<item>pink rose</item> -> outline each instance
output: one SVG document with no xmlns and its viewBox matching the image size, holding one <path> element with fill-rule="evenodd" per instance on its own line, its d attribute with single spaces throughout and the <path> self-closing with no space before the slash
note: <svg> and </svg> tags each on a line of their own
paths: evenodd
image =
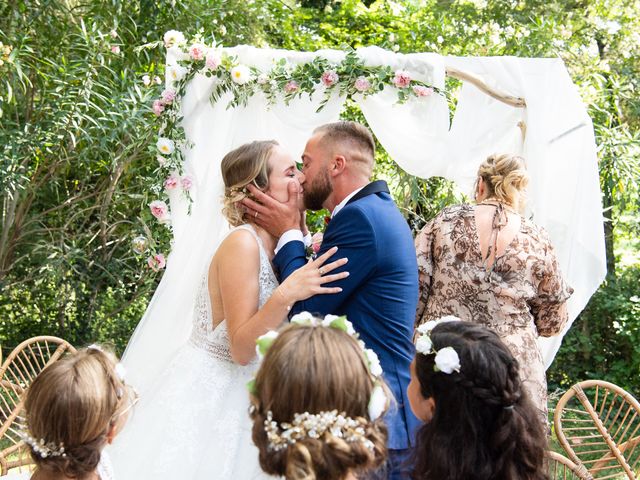
<svg viewBox="0 0 640 480">
<path fill-rule="evenodd" d="M 313 252 L 317 254 L 320 249 L 323 239 L 323 233 L 321 232 L 317 232 L 312 236 L 311 241 L 311 247 Z"/>
<path fill-rule="evenodd" d="M 162 222 L 169 219 L 169 210 L 167 204 L 163 201 L 159 200 L 155 200 L 149 204 L 150 209 L 153 216 Z"/>
<path fill-rule="evenodd" d="M 200 44 L 194 44 L 189 47 L 189 48 L 188 52 L 191 58 L 196 61 L 199 61 L 204 59 L 206 54 L 206 48 L 204 45 Z"/>
<path fill-rule="evenodd" d="M 411 88 L 413 88 L 413 92 L 419 97 L 426 97 L 431 96 L 434 92 L 433 88 L 423 86 L 419 85 L 416 85 Z"/>
<path fill-rule="evenodd" d="M 161 269 L 165 268 L 166 264 L 166 261 L 164 255 L 160 253 L 161 254 L 156 254 L 149 257 L 147 261 L 148 264 L 151 269 L 155 272 L 159 271 Z"/>
<path fill-rule="evenodd" d="M 191 176 L 187 175 L 186 175 L 181 178 L 181 185 L 183 190 L 188 191 L 192 188 L 193 184 L 193 180 Z"/>
<path fill-rule="evenodd" d="M 161 94 L 161 99 L 164 104 L 167 105 L 171 104 L 174 101 L 176 97 L 176 91 L 172 89 L 165 89 Z"/>
<path fill-rule="evenodd" d="M 164 182 L 164 186 L 165 190 L 172 190 L 176 188 L 178 184 L 179 180 L 179 179 L 176 175 L 172 174 L 168 176 Z"/>
<path fill-rule="evenodd" d="M 397 70 L 395 74 L 393 81 L 394 85 L 399 88 L 407 88 L 411 81 L 411 77 L 408 71 L 401 70 Z"/>
<path fill-rule="evenodd" d="M 291 80 L 285 85 L 284 89 L 286 93 L 291 93 L 296 92 L 299 88 L 299 86 L 297 82 L 293 80 Z"/>
<path fill-rule="evenodd" d="M 325 87 L 330 87 L 337 83 L 339 79 L 339 77 L 335 71 L 327 71 L 322 74 L 321 79 L 321 80 Z"/>
<path fill-rule="evenodd" d="M 363 92 L 368 90 L 371 88 L 371 84 L 367 78 L 361 76 L 357 78 L 354 84 L 355 89 L 360 92 Z"/>
<path fill-rule="evenodd" d="M 156 116 L 160 116 L 164 110 L 165 106 L 162 100 L 156 99 L 153 103 L 152 109 Z"/>
<path fill-rule="evenodd" d="M 116 45 L 112 45 L 114 46 L 111 46 L 111 52 L 115 54 L 120 54 L 120 47 Z"/>
<path fill-rule="evenodd" d="M 219 51 L 215 49 L 211 49 L 206 55 L 205 64 L 208 69 L 213 70 L 217 69 L 221 63 L 221 56 Z"/>
</svg>

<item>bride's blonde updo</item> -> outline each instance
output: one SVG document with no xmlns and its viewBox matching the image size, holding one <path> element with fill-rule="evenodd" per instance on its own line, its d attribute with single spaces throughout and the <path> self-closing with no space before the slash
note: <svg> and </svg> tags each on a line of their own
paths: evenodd
<svg viewBox="0 0 640 480">
<path fill-rule="evenodd" d="M 485 185 L 487 190 L 487 195 L 486 199 L 494 199 L 518 209 L 522 208 L 524 202 L 529 179 L 524 159 L 522 157 L 512 154 L 495 154 L 488 157 L 480 166 L 478 170 L 478 177 L 483 179 Z"/>
<path fill-rule="evenodd" d="M 245 186 L 252 183 L 261 190 L 267 189 L 269 177 L 271 170 L 268 160 L 274 147 L 278 145 L 275 140 L 267 141 L 254 141 L 243 145 L 227 153 L 221 163 L 221 170 L 225 188 L 222 211 L 231 226 L 237 226 L 244 223 L 243 216 L 244 212 L 240 202 L 250 194 Z"/>
<path fill-rule="evenodd" d="M 283 329 L 267 352 L 255 380 L 255 388 L 252 398 L 253 440 L 259 450 L 260 465 L 266 473 L 284 477 L 288 480 L 342 480 L 351 472 L 356 474 L 379 467 L 386 458 L 387 429 L 381 418 L 371 421 L 367 412 L 374 384 L 361 348 L 355 340 L 345 332 L 332 328 L 305 326 L 291 324 Z M 296 414 L 318 414 L 335 411 L 359 423 L 363 429 L 358 441 L 350 441 L 327 430 L 316 438 L 307 435 L 277 449 L 270 442 L 265 422 L 268 418 L 280 425 L 294 421 Z"/>
<path fill-rule="evenodd" d="M 31 450 L 31 455 L 38 469 L 54 475 L 62 475 L 74 478 L 86 478 L 96 470 L 111 431 L 121 429 L 127 417 L 126 413 L 132 404 L 133 394 L 120 376 L 115 356 L 101 347 L 91 347 L 66 356 L 47 367 L 36 377 L 27 391 L 25 407 L 27 429 L 25 439 Z"/>
</svg>

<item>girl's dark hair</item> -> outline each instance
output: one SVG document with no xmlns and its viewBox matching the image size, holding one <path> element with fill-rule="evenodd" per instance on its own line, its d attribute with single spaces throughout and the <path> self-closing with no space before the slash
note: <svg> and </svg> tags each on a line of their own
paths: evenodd
<svg viewBox="0 0 640 480">
<path fill-rule="evenodd" d="M 435 399 L 434 417 L 417 432 L 413 478 L 417 480 L 489 480 L 532 480 L 547 479 L 543 456 L 547 447 L 546 430 L 541 421 L 537 410 L 527 396 L 520 381 L 518 363 L 497 334 L 486 328 L 466 322 L 445 322 L 437 325 L 431 332 L 431 339 L 435 350 L 453 346 L 460 359 L 460 372 L 449 374 L 434 371 L 435 354 L 416 354 L 415 370 L 423 397 Z"/>
</svg>

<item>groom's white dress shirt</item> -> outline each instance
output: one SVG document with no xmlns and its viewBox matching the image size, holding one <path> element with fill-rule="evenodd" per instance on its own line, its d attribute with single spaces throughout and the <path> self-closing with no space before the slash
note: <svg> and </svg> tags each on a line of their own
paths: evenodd
<svg viewBox="0 0 640 480">
<path fill-rule="evenodd" d="M 311 243 L 311 234 L 309 233 L 303 236 L 301 229 L 292 229 L 283 233 L 283 234 L 278 241 L 274 253 L 277 254 L 280 249 L 287 243 L 291 241 L 302 241 L 307 248 Z M 351 198 L 364 188 L 364 186 L 355 190 L 348 195 L 335 207 L 331 213 L 332 220 L 338 212 L 346 205 Z"/>
</svg>

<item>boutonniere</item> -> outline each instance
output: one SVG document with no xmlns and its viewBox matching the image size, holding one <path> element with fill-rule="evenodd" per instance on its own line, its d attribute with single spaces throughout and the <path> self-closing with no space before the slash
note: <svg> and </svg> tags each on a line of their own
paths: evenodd
<svg viewBox="0 0 640 480">
<path fill-rule="evenodd" d="M 311 243 L 306 250 L 306 254 L 307 258 L 315 258 L 317 254 L 321 247 L 323 239 L 323 232 L 317 232 L 311 236 Z"/>
</svg>

